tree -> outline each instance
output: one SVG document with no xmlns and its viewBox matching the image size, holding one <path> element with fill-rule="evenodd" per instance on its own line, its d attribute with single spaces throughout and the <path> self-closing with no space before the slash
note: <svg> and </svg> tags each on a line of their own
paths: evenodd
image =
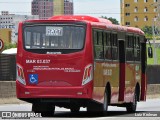
<svg viewBox="0 0 160 120">
<path fill-rule="evenodd" d="M 101 16 L 101 18 L 108 19 L 109 20 L 114 24 L 119 25 L 119 23 L 116 19 L 111 17 L 107 18 L 106 16 Z"/>
<path fill-rule="evenodd" d="M 145 34 L 152 35 L 152 26 L 144 26 L 142 29 L 142 30 Z"/>
<path fill-rule="evenodd" d="M 152 26 L 144 26 L 142 29 L 143 33 L 144 32 L 147 39 L 152 39 L 153 35 L 152 37 Z"/>
</svg>

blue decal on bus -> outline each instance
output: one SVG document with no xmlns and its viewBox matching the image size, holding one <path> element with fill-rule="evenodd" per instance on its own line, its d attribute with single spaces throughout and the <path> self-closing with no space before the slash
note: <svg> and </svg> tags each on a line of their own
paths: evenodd
<svg viewBox="0 0 160 120">
<path fill-rule="evenodd" d="M 30 84 L 38 84 L 38 74 L 29 74 L 29 80 Z"/>
</svg>

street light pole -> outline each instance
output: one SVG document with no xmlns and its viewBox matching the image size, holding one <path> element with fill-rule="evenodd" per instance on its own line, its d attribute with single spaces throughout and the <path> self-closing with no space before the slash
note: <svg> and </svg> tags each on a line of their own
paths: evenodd
<svg viewBox="0 0 160 120">
<path fill-rule="evenodd" d="M 156 42 L 155 31 L 155 23 L 157 19 L 155 18 L 153 18 L 152 29 L 153 37 L 153 41 L 154 51 L 153 55 L 154 59 L 154 64 L 157 64 L 157 58 L 156 51 L 156 47 L 155 40 Z"/>
</svg>

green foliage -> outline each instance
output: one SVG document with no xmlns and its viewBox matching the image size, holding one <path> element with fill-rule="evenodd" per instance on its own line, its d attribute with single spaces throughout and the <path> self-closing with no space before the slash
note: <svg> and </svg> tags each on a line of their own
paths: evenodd
<svg viewBox="0 0 160 120">
<path fill-rule="evenodd" d="M 143 30 L 145 34 L 152 35 L 152 26 L 146 26 L 141 29 Z"/>
<path fill-rule="evenodd" d="M 108 19 L 109 20 L 114 24 L 119 25 L 119 23 L 116 19 L 111 17 L 107 18 L 106 16 L 101 16 L 101 18 Z"/>
<path fill-rule="evenodd" d="M 147 39 L 152 40 L 153 39 L 153 35 L 152 26 L 146 26 L 142 28 L 142 32 L 143 30 Z M 160 39 L 160 37 L 158 33 L 158 31 L 155 27 L 155 36 L 156 40 Z M 157 33 L 156 34 L 156 32 L 157 32 Z"/>
<path fill-rule="evenodd" d="M 4 43 L 4 49 L 3 50 L 9 49 L 12 48 L 16 48 L 18 46 L 16 44 L 8 43 L 9 44 Z"/>
<path fill-rule="evenodd" d="M 142 30 L 145 34 L 146 38 L 150 40 L 154 38 L 153 37 L 152 26 L 146 26 L 142 28 Z"/>
</svg>

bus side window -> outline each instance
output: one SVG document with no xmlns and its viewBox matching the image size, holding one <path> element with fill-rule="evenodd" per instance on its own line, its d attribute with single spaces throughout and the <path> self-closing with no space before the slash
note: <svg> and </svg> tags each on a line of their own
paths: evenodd
<svg viewBox="0 0 160 120">
<path fill-rule="evenodd" d="M 103 43 L 102 36 L 103 36 L 101 31 L 94 31 L 94 37 L 93 35 L 94 39 L 93 37 L 94 41 L 94 58 L 97 59 L 104 59 L 104 54 L 103 47 Z"/>
<path fill-rule="evenodd" d="M 134 55 L 135 61 L 140 61 L 140 40 L 139 36 L 136 36 L 134 40 Z"/>
<path fill-rule="evenodd" d="M 104 45 L 105 49 L 104 47 L 105 51 L 105 59 L 110 60 L 112 59 L 111 48 L 111 44 L 110 33 L 104 33 Z"/>
<path fill-rule="evenodd" d="M 126 61 L 134 61 L 134 37 L 132 36 L 128 36 L 130 35 L 126 36 Z"/>
<path fill-rule="evenodd" d="M 112 58 L 113 60 L 117 60 L 118 58 L 118 39 L 117 34 L 112 34 Z"/>
</svg>

